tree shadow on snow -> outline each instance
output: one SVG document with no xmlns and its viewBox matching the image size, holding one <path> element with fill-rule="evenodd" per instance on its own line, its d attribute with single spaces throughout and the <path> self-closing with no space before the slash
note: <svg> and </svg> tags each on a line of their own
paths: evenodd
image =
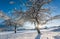
<svg viewBox="0 0 60 39">
<path fill-rule="evenodd" d="M 40 39 L 41 35 L 42 34 L 38 34 L 35 39 Z"/>
<path fill-rule="evenodd" d="M 60 36 L 56 35 L 58 36 L 54 36 L 55 39 L 60 39 Z"/>
</svg>

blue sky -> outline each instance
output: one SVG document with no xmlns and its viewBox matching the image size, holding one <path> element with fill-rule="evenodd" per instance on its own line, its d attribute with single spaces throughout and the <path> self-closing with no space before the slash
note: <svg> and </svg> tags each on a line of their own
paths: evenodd
<svg viewBox="0 0 60 39">
<path fill-rule="evenodd" d="M 21 6 L 23 8 L 24 11 L 26 9 L 25 6 L 22 6 L 21 2 L 19 2 L 19 0 L 0 0 L 0 10 L 1 10 L 6 13 L 7 15 L 12 14 L 8 12 L 11 12 L 15 7 L 17 10 L 19 10 Z M 49 7 L 54 8 L 50 10 L 52 11 L 52 16 L 54 16 L 54 15 L 59 15 L 60 14 L 60 0 L 52 0 L 52 2 L 49 4 Z M 60 22 L 59 22 L 60 20 L 55 20 L 54 23 L 52 25 L 57 24 L 57 25 L 60 24 Z M 2 19 L 0 19 L 0 21 L 2 21 Z M 55 22 L 58 22 L 58 24 L 56 23 Z M 26 2 L 25 0 L 24 0 Z M 11 2 L 10 2 L 11 1 Z M 11 3 L 12 3 L 12 4 Z M 23 7 L 24 7 L 24 8 Z M 49 25 L 49 24 L 48 25 Z M 50 25 L 51 25 L 51 24 Z"/>
<path fill-rule="evenodd" d="M 56 8 L 55 9 L 53 12 L 55 16 L 55 14 L 60 14 L 60 0 L 54 0 L 51 2 L 51 6 Z"/>
<path fill-rule="evenodd" d="M 0 0 L 0 10 L 1 10 L 7 13 L 8 15 L 8 12 L 13 10 L 14 8 L 19 9 L 21 8 L 19 7 L 23 7 L 25 6 L 21 6 L 21 2 L 18 1 L 20 0 Z M 60 14 L 60 10 L 59 12 L 60 8 L 60 0 L 52 0 L 52 2 L 48 5 L 57 9 L 53 10 L 53 14 L 55 15 L 56 14 Z M 13 1 L 14 3 L 15 4 L 10 4 L 10 1 Z M 25 9 L 24 7 L 23 10 Z"/>
</svg>

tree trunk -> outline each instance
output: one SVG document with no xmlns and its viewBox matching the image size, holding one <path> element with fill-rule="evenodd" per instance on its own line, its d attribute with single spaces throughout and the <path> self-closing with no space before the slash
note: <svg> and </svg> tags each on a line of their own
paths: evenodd
<svg viewBox="0 0 60 39">
<path fill-rule="evenodd" d="M 14 32 L 16 33 L 16 25 L 15 28 Z"/>
<path fill-rule="evenodd" d="M 36 29 L 39 35 L 40 34 L 41 34 L 39 26 L 40 26 L 40 24 L 37 17 L 35 18 L 36 20 L 36 25 L 37 23 L 36 28 Z M 37 16 L 37 15 L 36 14 L 36 16 Z"/>
<path fill-rule="evenodd" d="M 39 26 L 41 25 L 37 24 L 36 29 L 39 35 L 40 34 L 41 34 Z"/>
<path fill-rule="evenodd" d="M 37 28 L 36 29 L 39 35 L 40 34 L 41 34 L 40 30 L 41 29 Z"/>
</svg>

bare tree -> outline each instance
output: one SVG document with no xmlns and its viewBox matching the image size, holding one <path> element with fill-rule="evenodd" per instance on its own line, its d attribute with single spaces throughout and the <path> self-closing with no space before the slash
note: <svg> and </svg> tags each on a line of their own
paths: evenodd
<svg viewBox="0 0 60 39">
<path fill-rule="evenodd" d="M 5 20 L 1 23 L 3 23 L 7 26 L 14 26 L 15 27 L 14 30 L 15 28 L 14 32 L 16 33 L 16 30 L 17 26 L 23 26 L 15 21 L 17 20 L 14 20 L 14 19 L 10 17 L 5 14 L 3 14 L 5 13 L 1 11 L 0 14 L 0 18 Z"/>
<path fill-rule="evenodd" d="M 59 15 L 52 17 L 50 11 L 49 13 L 50 10 L 46 8 L 41 8 L 44 7 L 42 6 L 51 2 L 51 0 L 29 0 L 25 3 L 22 3 L 29 9 L 25 12 L 21 11 L 17 11 L 16 9 L 15 15 L 19 15 L 18 18 L 20 19 L 15 18 L 20 22 L 22 21 L 24 24 L 25 21 L 29 21 L 35 24 L 35 26 L 37 30 L 38 34 L 40 34 L 40 28 L 39 27 L 45 24 L 49 21 L 55 19 L 59 19 L 60 15 Z"/>
</svg>

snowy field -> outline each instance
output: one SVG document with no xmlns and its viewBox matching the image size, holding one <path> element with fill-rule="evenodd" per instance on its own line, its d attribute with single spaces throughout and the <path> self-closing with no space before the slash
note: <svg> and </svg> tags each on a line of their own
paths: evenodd
<svg viewBox="0 0 60 39">
<path fill-rule="evenodd" d="M 37 34 L 36 29 L 35 31 L 31 30 L 33 31 L 29 30 L 27 31 L 17 31 L 16 35 L 14 32 L 15 31 L 7 32 L 0 32 L 0 39 L 60 39 L 60 32 L 56 32 L 43 30 L 40 32 L 43 34 L 39 35 L 41 34 Z"/>
</svg>

